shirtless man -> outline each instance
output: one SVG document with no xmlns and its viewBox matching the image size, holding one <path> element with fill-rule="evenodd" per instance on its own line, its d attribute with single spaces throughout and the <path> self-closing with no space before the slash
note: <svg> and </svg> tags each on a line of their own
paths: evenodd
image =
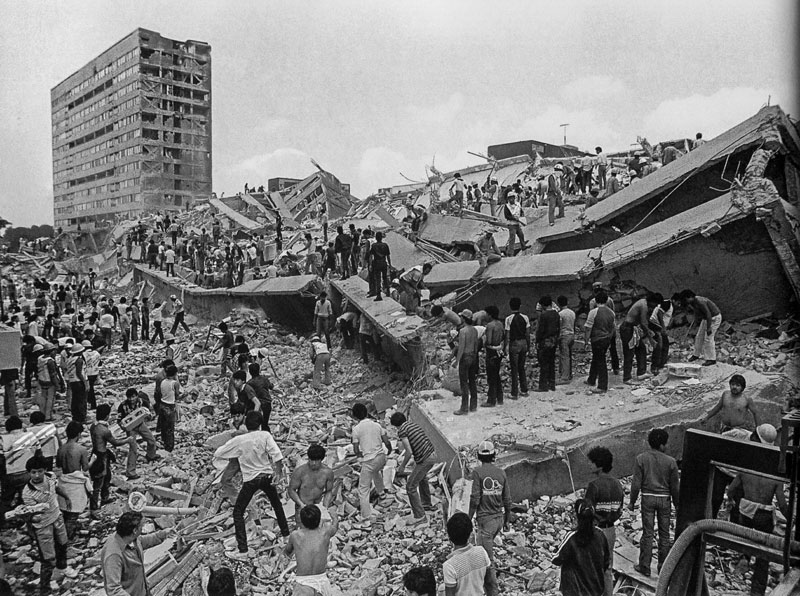
<svg viewBox="0 0 800 596">
<path fill-rule="evenodd" d="M 288 557 L 294 553 L 296 558 L 296 575 L 293 596 L 332 596 L 333 590 L 326 573 L 330 540 L 336 533 L 338 529 L 338 517 L 334 508 L 330 511 L 331 523 L 320 526 L 321 512 L 318 505 L 307 505 L 301 509 L 299 515 L 300 525 L 289 537 L 284 553 Z"/>
<path fill-rule="evenodd" d="M 751 432 L 745 428 L 749 426 L 750 414 L 756 427 L 759 427 L 759 417 L 752 398 L 742 395 L 746 386 L 746 381 L 742 375 L 737 374 L 732 376 L 729 382 L 729 390 L 724 391 L 717 405 L 708 412 L 702 422 L 705 423 L 717 414 L 721 412 L 720 427 L 720 433 L 728 436 L 732 435 L 736 438 L 748 439 Z M 730 431 L 739 431 L 734 433 Z"/>
<path fill-rule="evenodd" d="M 320 512 L 326 518 L 327 509 L 333 500 L 334 494 L 334 475 L 332 470 L 322 463 L 325 457 L 325 449 L 320 445 L 314 444 L 309 446 L 307 452 L 308 462 L 297 467 L 292 474 L 288 489 L 289 496 L 296 503 L 296 520 L 300 523 L 300 512 L 307 505 L 322 505 Z"/>
<path fill-rule="evenodd" d="M 773 512 L 773 500 L 777 499 L 778 507 L 785 517 L 788 513 L 788 508 L 786 502 L 782 483 L 748 474 L 738 474 L 728 489 L 728 496 L 735 503 L 739 513 L 739 523 L 743 526 L 772 534 L 774 529 Z M 753 570 L 750 594 L 760 596 L 764 595 L 767 584 L 769 565 L 768 559 L 756 558 L 755 565 Z M 758 438 L 761 442 L 772 444 L 777 434 L 774 428 L 766 423 L 759 428 Z"/>
</svg>

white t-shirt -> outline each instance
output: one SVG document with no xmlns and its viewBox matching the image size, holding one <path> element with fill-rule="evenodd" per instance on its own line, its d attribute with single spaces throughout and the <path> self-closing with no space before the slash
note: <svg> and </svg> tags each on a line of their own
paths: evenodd
<svg viewBox="0 0 800 596">
<path fill-rule="evenodd" d="M 166 263 L 173 264 L 175 263 L 175 259 L 176 255 L 174 249 L 170 248 L 165 251 L 165 257 Z"/>
<path fill-rule="evenodd" d="M 379 423 L 371 419 L 365 418 L 354 427 L 352 433 L 352 442 L 358 444 L 362 455 L 361 462 L 370 461 L 383 453 L 383 444 L 382 440 L 386 433 Z"/>
</svg>

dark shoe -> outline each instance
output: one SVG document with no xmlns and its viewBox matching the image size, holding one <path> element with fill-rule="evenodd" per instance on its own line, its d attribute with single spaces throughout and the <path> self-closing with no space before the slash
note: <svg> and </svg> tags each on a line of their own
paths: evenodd
<svg viewBox="0 0 800 596">
<path fill-rule="evenodd" d="M 472 413 L 476 412 L 477 411 L 477 407 L 473 408 L 470 408 L 469 412 Z"/>
<path fill-rule="evenodd" d="M 480 404 L 481 407 L 495 407 L 496 405 L 496 403 L 487 401 Z"/>
<path fill-rule="evenodd" d="M 140 478 L 140 475 L 136 474 L 137 473 L 133 473 L 131 474 L 127 474 L 126 476 L 128 480 L 135 480 Z"/>
<path fill-rule="evenodd" d="M 453 412 L 454 415 L 466 415 L 470 412 L 463 410 L 460 409 Z"/>
<path fill-rule="evenodd" d="M 382 301 L 383 299 L 379 294 L 375 299 L 374 297 L 374 301 Z"/>
<path fill-rule="evenodd" d="M 518 400 L 519 398 L 519 397 L 515 395 L 511 395 L 510 394 L 509 399 L 514 400 Z"/>
<path fill-rule="evenodd" d="M 604 394 L 608 391 L 606 389 L 594 388 L 591 391 L 591 393 L 596 394 Z"/>
<path fill-rule="evenodd" d="M 503 405 L 503 400 L 497 400 L 496 403 L 496 405 Z"/>
<path fill-rule="evenodd" d="M 147 463 L 148 462 L 152 462 L 157 461 L 162 459 L 160 455 L 159 456 L 158 454 L 151 458 L 149 457 L 146 458 Z"/>
<path fill-rule="evenodd" d="M 544 392 L 548 392 L 549 390 L 545 388 L 538 388 L 533 391 L 539 393 Z"/>
<path fill-rule="evenodd" d="M 712 366 L 717 364 L 716 360 L 706 360 L 703 364 L 703 366 Z"/>
<path fill-rule="evenodd" d="M 376 295 L 373 291 L 372 293 L 369 293 L 365 296 L 370 297 L 374 297 Z"/>
<path fill-rule="evenodd" d="M 640 565 L 636 564 L 635 566 L 634 564 L 634 570 L 642 575 L 646 577 L 650 577 L 651 573 L 649 568 L 646 568 Z"/>
<path fill-rule="evenodd" d="M 695 361 L 699 359 L 699 357 L 693 355 L 687 360 L 690 362 L 691 362 Z"/>
</svg>

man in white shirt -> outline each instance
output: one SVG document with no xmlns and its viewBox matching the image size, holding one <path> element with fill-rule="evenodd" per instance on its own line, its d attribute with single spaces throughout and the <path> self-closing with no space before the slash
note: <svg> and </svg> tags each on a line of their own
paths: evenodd
<svg viewBox="0 0 800 596">
<path fill-rule="evenodd" d="M 606 181 L 608 160 L 607 156 L 603 151 L 602 147 L 599 146 L 595 148 L 597 154 L 595 158 L 597 165 L 598 182 L 601 190 L 606 188 Z"/>
<path fill-rule="evenodd" d="M 176 254 L 173 248 L 170 247 L 165 250 L 164 255 L 167 276 L 176 276 L 174 268 L 176 259 Z"/>
<path fill-rule="evenodd" d="M 287 537 L 290 533 L 283 507 L 276 487 L 282 480 L 284 474 L 282 453 L 269 432 L 261 430 L 262 414 L 258 411 L 249 411 L 245 418 L 246 434 L 236 436 L 217 449 L 214 455 L 214 466 L 219 469 L 224 469 L 228 460 L 237 458 L 242 475 L 242 486 L 233 509 L 234 526 L 238 552 L 227 553 L 227 557 L 244 562 L 250 558 L 244 519 L 244 514 L 253 497 L 259 490 L 265 493 L 274 511 L 282 536 Z"/>
<path fill-rule="evenodd" d="M 361 465 L 358 487 L 361 519 L 367 525 L 371 525 L 372 509 L 370 503 L 370 494 L 373 483 L 379 499 L 385 498 L 385 490 L 382 472 L 386 462 L 387 455 L 391 454 L 393 449 L 386 433 L 379 423 L 367 417 L 367 407 L 362 403 L 355 403 L 351 413 L 358 422 L 352 432 L 352 439 L 355 455 L 359 457 Z M 388 453 L 384 453 L 383 446 L 388 449 Z"/>
</svg>

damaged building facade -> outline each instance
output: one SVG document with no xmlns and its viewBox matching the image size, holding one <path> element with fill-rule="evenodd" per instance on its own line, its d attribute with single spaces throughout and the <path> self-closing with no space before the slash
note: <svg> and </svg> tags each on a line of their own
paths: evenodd
<svg viewBox="0 0 800 596">
<path fill-rule="evenodd" d="M 184 42 L 168 39 L 153 31 L 138 28 L 53 88 L 51 92 L 53 159 L 54 215 L 55 227 L 70 230 L 102 227 L 103 223 L 134 218 L 150 210 L 177 211 L 211 195 L 211 48 L 207 43 L 190 40 Z"/>
</svg>

